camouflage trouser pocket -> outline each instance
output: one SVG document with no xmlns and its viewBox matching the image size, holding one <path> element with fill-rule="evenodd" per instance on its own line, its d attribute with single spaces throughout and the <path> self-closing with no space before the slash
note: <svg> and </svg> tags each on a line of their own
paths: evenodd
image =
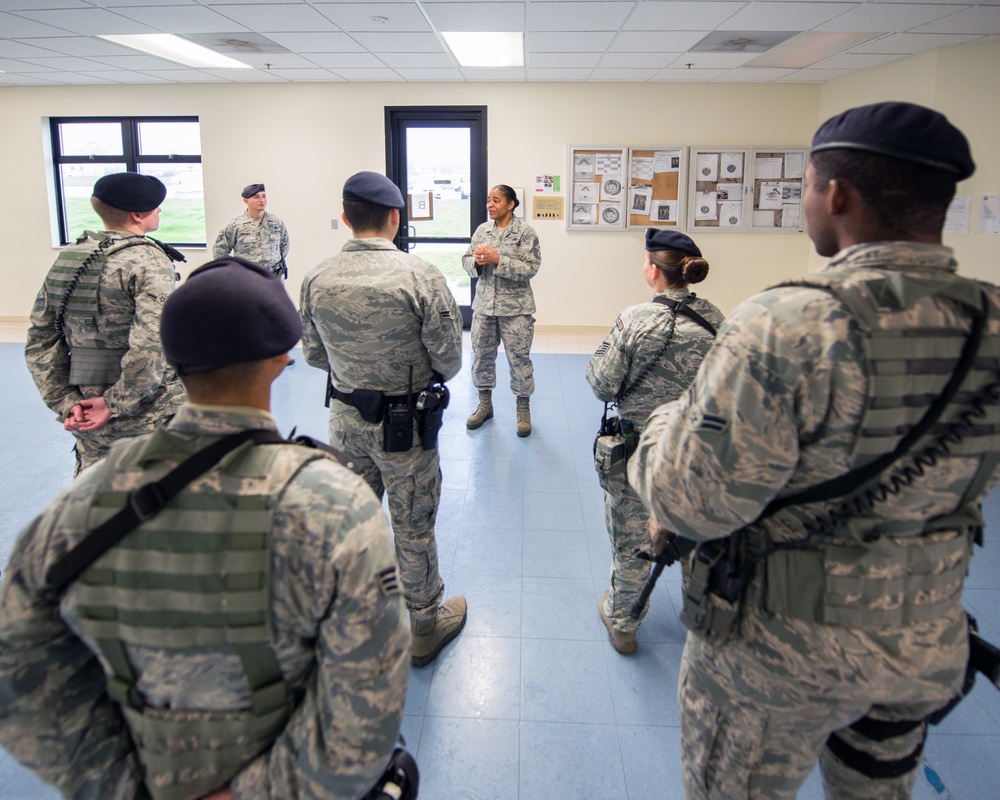
<svg viewBox="0 0 1000 800">
<path fill-rule="evenodd" d="M 626 469 L 628 454 L 627 443 L 620 434 L 598 436 L 594 445 L 594 463 L 600 485 L 607 492 L 614 495 L 619 495 L 624 492 L 628 485 Z"/>
</svg>

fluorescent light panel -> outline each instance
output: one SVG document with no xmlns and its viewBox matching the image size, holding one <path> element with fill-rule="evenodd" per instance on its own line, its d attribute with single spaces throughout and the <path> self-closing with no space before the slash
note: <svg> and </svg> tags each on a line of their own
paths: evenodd
<svg viewBox="0 0 1000 800">
<path fill-rule="evenodd" d="M 456 59 L 462 67 L 524 67 L 523 32 L 442 32 L 442 35 Z"/>
<path fill-rule="evenodd" d="M 758 57 L 743 64 L 742 67 L 802 69 L 813 65 L 886 34 L 883 33 L 861 32 L 827 32 L 811 31 L 801 33 L 774 47 Z"/>
<path fill-rule="evenodd" d="M 121 45 L 188 66 L 202 68 L 235 69 L 252 69 L 253 67 L 190 41 L 170 34 L 144 34 L 142 35 L 102 35 L 98 37 Z"/>
</svg>

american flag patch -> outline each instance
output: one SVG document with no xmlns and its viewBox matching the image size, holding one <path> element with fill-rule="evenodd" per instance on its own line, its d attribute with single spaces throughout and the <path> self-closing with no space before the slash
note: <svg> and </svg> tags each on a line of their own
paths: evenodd
<svg viewBox="0 0 1000 800">
<path fill-rule="evenodd" d="M 620 316 L 616 320 L 616 326 L 620 331 L 624 329 L 624 325 L 623 321 Z"/>
<path fill-rule="evenodd" d="M 401 593 L 397 567 L 391 566 L 377 573 L 377 579 L 379 591 L 386 597 Z"/>
</svg>

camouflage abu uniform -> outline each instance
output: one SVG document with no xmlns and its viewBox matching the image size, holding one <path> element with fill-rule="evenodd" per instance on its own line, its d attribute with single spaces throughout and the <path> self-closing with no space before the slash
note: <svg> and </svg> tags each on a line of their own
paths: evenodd
<svg viewBox="0 0 1000 800">
<path fill-rule="evenodd" d="M 684 650 L 679 687 L 685 781 L 689 798 L 793 797 L 819 756 L 828 798 L 908 798 L 917 771 L 876 781 L 846 767 L 824 745 L 831 733 L 882 761 L 901 759 L 922 743 L 923 727 L 878 743 L 845 727 L 866 716 L 883 720 L 920 720 L 958 693 L 968 657 L 966 620 L 960 597 L 971 532 L 963 528 L 919 534 L 928 519 L 951 514 L 962 499 L 976 504 L 996 480 L 972 487 L 981 459 L 960 454 L 932 467 L 910 487 L 876 505 L 863 521 L 908 534 L 880 537 L 889 545 L 912 552 L 909 568 L 947 577 L 939 589 L 906 602 L 945 604 L 942 613 L 908 624 L 881 624 L 910 593 L 848 598 L 858 608 L 852 624 L 823 624 L 809 619 L 810 608 L 795 607 L 795 597 L 784 598 L 786 611 L 775 610 L 781 596 L 762 580 L 786 555 L 754 570 L 734 639 L 713 645 L 690 633 Z M 629 480 L 661 526 L 702 542 L 742 530 L 753 553 L 773 542 L 803 539 L 805 521 L 833 502 L 788 508 L 757 525 L 752 524 L 773 497 L 797 492 L 849 471 L 869 386 L 858 325 L 841 301 L 828 292 L 807 286 L 770 289 L 741 304 L 723 325 L 687 396 L 652 413 L 629 466 Z M 892 277 L 943 274 L 957 269 L 949 247 L 900 241 L 855 245 L 836 254 L 829 267 L 871 268 Z M 906 324 L 911 331 L 956 330 L 967 336 L 971 316 L 965 308 L 933 298 L 908 312 Z M 999 289 L 990 286 L 992 309 L 982 353 L 997 350 Z M 889 580 L 900 567 L 886 562 L 856 579 L 859 588 L 868 580 Z M 939 563 L 932 548 L 957 547 L 964 556 L 955 563 Z M 809 583 L 824 592 L 823 572 Z M 978 369 L 998 369 L 995 356 Z M 918 393 L 920 377 L 906 376 Z M 848 553 L 865 551 L 855 543 Z"/>
<path fill-rule="evenodd" d="M 502 340 L 509 364 L 511 391 L 518 397 L 529 397 L 534 391 L 533 365 L 529 357 L 533 338 L 535 305 L 530 280 L 541 266 L 540 247 L 535 230 L 515 216 L 506 228 L 498 228 L 492 219 L 478 227 L 463 258 L 463 267 L 470 276 L 479 278 L 472 307 L 474 312 L 471 333 L 473 356 L 473 384 L 479 390 L 492 390 L 496 385 L 496 361 L 499 345 Z M 484 265 L 478 275 L 473 254 L 478 244 L 489 244 L 500 253 L 499 263 Z"/>
<path fill-rule="evenodd" d="M 324 456 L 303 466 L 274 500 L 270 588 L 274 651 L 287 685 L 303 694 L 295 712 L 271 748 L 252 760 L 231 782 L 235 800 L 358 800 L 381 776 L 395 743 L 402 717 L 409 666 L 409 631 L 401 593 L 388 591 L 378 574 L 395 566 L 390 536 L 379 504 L 363 480 Z M 47 568 L 81 538 L 95 493 L 109 489 L 123 492 L 144 481 L 145 471 L 133 469 L 108 475 L 105 466 L 127 451 L 138 453 L 155 440 L 143 437 L 117 443 L 106 461 L 83 474 L 20 534 L 0 589 L 0 741 L 17 758 L 70 797 L 127 800 L 136 797 L 139 769 L 132 741 L 120 711 L 105 692 L 102 665 L 78 634 L 79 583 L 70 586 L 56 610 L 42 591 Z M 129 654 L 147 703 L 179 709 L 245 709 L 249 700 L 245 673 L 231 648 L 193 652 L 129 646 Z M 248 407 L 185 405 L 165 430 L 189 447 L 200 447 L 230 433 L 250 428 L 275 428 L 268 413 Z M 222 490 L 217 469 L 197 480 L 181 497 Z M 151 451 L 142 465 L 160 474 L 168 467 Z M 280 450 L 274 464 L 298 447 L 266 445 Z M 241 492 L 254 493 L 256 479 L 246 479 Z"/>
<path fill-rule="evenodd" d="M 416 257 L 401 252 L 386 238 L 349 239 L 339 254 L 320 263 L 307 274 L 302 285 L 300 308 L 303 325 L 302 349 L 308 364 L 330 373 L 335 388 L 347 392 L 360 389 L 381 391 L 392 397 L 407 394 L 410 371 L 415 392 L 427 385 L 435 371 L 448 380 L 461 369 L 461 316 L 440 270 Z M 416 429 L 410 451 L 389 453 L 383 449 L 383 424 L 365 422 L 355 408 L 335 400 L 330 407 L 330 443 L 354 459 L 379 498 L 387 491 L 397 554 L 409 609 L 416 611 L 435 607 L 445 591 L 439 572 L 434 527 L 440 497 L 441 477 L 438 449 L 423 450 Z"/>
<path fill-rule="evenodd" d="M 256 222 L 246 210 L 242 214 L 232 219 L 219 233 L 213 247 L 213 258 L 218 259 L 231 254 L 253 261 L 273 272 L 286 257 L 290 247 L 288 231 L 282 220 L 270 212 L 265 212 L 260 222 Z"/>
<path fill-rule="evenodd" d="M 161 307 L 175 286 L 175 272 L 170 258 L 153 243 L 127 247 L 110 254 L 101 272 L 97 290 L 97 314 L 91 318 L 66 314 L 63 320 L 64 337 L 55 328 L 59 306 L 47 296 L 45 284 L 37 296 L 31 315 L 25 350 L 28 367 L 46 405 L 62 420 L 82 400 L 103 395 L 108 409 L 114 414 L 109 422 L 94 432 L 74 431 L 78 471 L 103 457 L 114 440 L 147 432 L 170 417 L 185 399 L 184 388 L 164 360 L 159 338 Z M 126 351 L 121 359 L 121 375 L 113 384 L 80 386 L 70 384 L 70 351 L 76 346 L 97 342 L 105 349 Z M 87 236 L 118 242 L 133 236 L 113 230 Z"/>
<path fill-rule="evenodd" d="M 659 304 L 645 303 L 624 310 L 588 364 L 587 379 L 599 400 L 610 403 L 624 395 L 618 406 L 618 417 L 632 422 L 636 431 L 641 431 L 649 414 L 659 405 L 677 399 L 694 378 L 702 359 L 713 341 L 709 332 L 687 317 Z M 612 548 L 611 583 L 605 613 L 619 631 L 635 631 L 642 621 L 631 618 L 630 611 L 650 571 L 650 562 L 633 557 L 632 552 L 648 543 L 646 524 L 649 515 L 632 488 L 628 487 L 622 495 L 605 492 L 605 519 Z M 658 294 L 687 305 L 716 328 L 724 316 L 717 307 L 686 289 L 669 289 Z M 671 344 L 661 353 L 664 341 L 669 335 Z"/>
</svg>

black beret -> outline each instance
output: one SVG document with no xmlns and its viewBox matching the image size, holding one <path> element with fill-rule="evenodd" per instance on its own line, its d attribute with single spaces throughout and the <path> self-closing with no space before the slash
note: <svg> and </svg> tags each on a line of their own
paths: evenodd
<svg viewBox="0 0 1000 800">
<path fill-rule="evenodd" d="M 159 208 L 166 195 L 166 187 L 160 180 L 153 176 L 130 172 L 122 172 L 103 176 L 94 185 L 92 195 L 109 206 L 121 210 L 131 212 L 147 212 Z"/>
<path fill-rule="evenodd" d="M 185 283 L 171 294 L 164 305 L 160 326 L 161 339 L 166 360 L 182 375 L 206 372 L 239 363 L 263 360 L 289 351 L 301 338 L 302 328 L 299 316 L 280 279 L 274 274 L 251 261 L 235 256 L 208 262 L 191 273 Z"/>
<path fill-rule="evenodd" d="M 645 235 L 645 249 L 649 251 L 674 250 L 686 253 L 694 256 L 701 257 L 702 253 L 692 239 L 686 235 L 677 231 L 666 229 L 648 228 Z"/>
<path fill-rule="evenodd" d="M 344 185 L 343 194 L 343 199 L 367 202 L 391 208 L 405 208 L 405 202 L 398 187 L 384 175 L 374 172 L 364 171 L 351 176 Z"/>
<path fill-rule="evenodd" d="M 902 102 L 884 102 L 850 109 L 832 118 L 821 125 L 813 138 L 812 153 L 836 149 L 860 150 L 913 162 L 955 174 L 957 180 L 964 180 L 973 174 L 975 167 L 966 137 L 940 113 L 919 105 Z"/>
<path fill-rule="evenodd" d="M 250 184 L 243 189 L 241 196 L 245 199 L 252 197 L 258 193 L 262 192 L 266 192 L 264 184 L 260 183 Z"/>
</svg>

